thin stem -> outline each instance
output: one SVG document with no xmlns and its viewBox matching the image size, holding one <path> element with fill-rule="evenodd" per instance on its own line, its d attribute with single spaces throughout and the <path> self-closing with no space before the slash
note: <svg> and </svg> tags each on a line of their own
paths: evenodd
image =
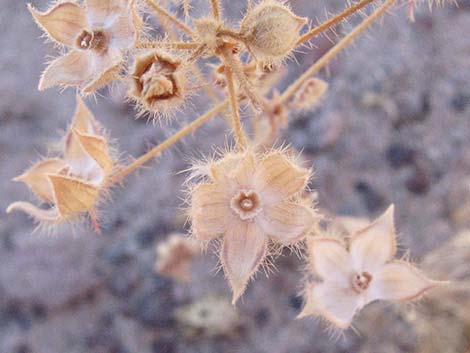
<svg viewBox="0 0 470 353">
<path fill-rule="evenodd" d="M 153 0 L 145 0 L 145 1 L 156 13 L 158 15 L 171 22 L 178 28 L 187 34 L 192 37 L 196 36 L 195 35 L 192 29 L 182 22 L 177 18 L 166 10 L 160 6 Z"/>
<path fill-rule="evenodd" d="M 210 110 L 187 125 L 166 140 L 149 151 L 122 169 L 113 174 L 108 181 L 109 186 L 120 182 L 124 177 L 138 169 L 147 162 L 154 158 L 163 151 L 173 145 L 181 139 L 204 124 L 207 121 L 215 117 L 219 113 L 228 108 L 228 102 L 227 100 L 217 105 Z"/>
<path fill-rule="evenodd" d="M 384 14 L 387 10 L 393 6 L 396 0 L 387 0 L 384 4 L 379 7 L 351 32 L 340 41 L 318 60 L 292 84 L 284 91 L 279 100 L 279 104 L 285 104 L 301 87 L 304 83 L 306 81 L 324 67 L 334 58 L 349 44 L 353 41 L 363 32 L 379 17 Z"/>
<path fill-rule="evenodd" d="M 351 15 L 357 11 L 371 3 L 376 0 L 362 0 L 357 3 L 345 9 L 344 11 L 322 23 L 300 37 L 295 45 L 300 45 L 314 37 L 318 34 L 337 24 L 342 21 L 347 17 Z"/>
<path fill-rule="evenodd" d="M 232 121 L 232 126 L 235 137 L 236 145 L 239 150 L 244 150 L 247 145 L 247 141 L 241 122 L 239 111 L 238 101 L 234 83 L 233 70 L 231 66 L 226 62 L 225 72 L 230 102 Z M 231 48 L 225 49 L 226 57 L 231 57 Z"/>
<path fill-rule="evenodd" d="M 220 15 L 221 11 L 220 4 L 219 0 L 211 0 L 211 2 L 212 12 L 215 19 L 218 20 L 220 19 Z"/>
<path fill-rule="evenodd" d="M 138 49 L 159 48 L 164 47 L 168 48 L 181 49 L 189 50 L 198 48 L 201 44 L 197 42 L 173 42 L 151 41 L 142 41 L 138 43 L 137 42 L 136 48 Z"/>
</svg>

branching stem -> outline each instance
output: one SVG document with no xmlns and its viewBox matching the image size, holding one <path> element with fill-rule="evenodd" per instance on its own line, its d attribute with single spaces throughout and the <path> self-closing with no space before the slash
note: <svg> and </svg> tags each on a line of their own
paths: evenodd
<svg viewBox="0 0 470 353">
<path fill-rule="evenodd" d="M 162 7 L 157 4 L 154 0 L 144 0 L 148 5 L 150 7 L 154 10 L 156 14 L 162 17 L 166 20 L 172 23 L 178 28 L 189 36 L 194 37 L 195 35 L 192 29 L 173 15 L 166 10 Z"/>
<path fill-rule="evenodd" d="M 376 0 L 362 0 L 352 5 L 337 15 L 331 18 L 317 26 L 299 38 L 296 45 L 300 45 L 309 40 L 317 35 L 334 26 L 345 19 L 347 17 L 351 15 L 357 11 L 371 3 Z"/>
<path fill-rule="evenodd" d="M 173 145 L 181 139 L 201 126 L 206 122 L 216 116 L 228 107 L 228 101 L 224 101 L 216 106 L 184 127 L 166 140 L 149 151 L 122 169 L 113 174 L 108 181 L 108 185 L 110 186 L 119 182 L 125 177 L 138 169 L 147 162 L 154 158 L 166 149 Z"/>
<path fill-rule="evenodd" d="M 279 100 L 279 104 L 285 104 L 290 100 L 306 81 L 323 68 L 345 48 L 349 44 L 353 41 L 373 23 L 376 19 L 382 15 L 395 4 L 396 0 L 387 0 L 384 4 L 379 7 L 360 24 L 346 36 L 334 46 L 324 55 L 318 60 L 292 84 L 284 91 Z"/>
</svg>

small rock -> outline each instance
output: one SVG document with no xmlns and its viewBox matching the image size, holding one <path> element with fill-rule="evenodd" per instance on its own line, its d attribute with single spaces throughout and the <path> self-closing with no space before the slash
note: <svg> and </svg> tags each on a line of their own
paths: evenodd
<svg viewBox="0 0 470 353">
<path fill-rule="evenodd" d="M 406 182 L 406 186 L 408 190 L 412 193 L 417 195 L 421 195 L 427 193 L 429 189 L 430 185 L 430 183 L 429 179 L 427 175 L 422 169 L 416 168 L 415 172 L 413 174 Z"/>
</svg>

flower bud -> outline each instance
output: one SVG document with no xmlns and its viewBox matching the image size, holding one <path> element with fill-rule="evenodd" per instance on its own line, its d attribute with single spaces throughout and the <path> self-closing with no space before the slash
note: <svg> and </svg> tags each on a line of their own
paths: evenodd
<svg viewBox="0 0 470 353">
<path fill-rule="evenodd" d="M 307 22 L 305 18 L 297 17 L 286 5 L 274 0 L 265 0 L 259 4 L 245 16 L 241 24 L 240 34 L 242 39 L 257 58 L 258 60 L 267 62 L 280 61 L 287 57 L 294 48 L 299 36 L 299 31 Z"/>
</svg>

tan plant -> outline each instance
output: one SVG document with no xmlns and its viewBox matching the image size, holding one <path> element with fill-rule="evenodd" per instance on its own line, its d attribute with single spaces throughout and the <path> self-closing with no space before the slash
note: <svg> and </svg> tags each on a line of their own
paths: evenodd
<svg viewBox="0 0 470 353">
<path fill-rule="evenodd" d="M 89 213 L 97 226 L 94 214 L 97 203 L 111 186 L 123 183 L 126 177 L 211 119 L 227 115 L 235 145 L 217 159 L 195 167 L 188 181 L 189 217 L 192 235 L 202 243 L 221 237 L 220 260 L 233 292 L 233 304 L 243 294 L 248 283 L 270 253 L 270 243 L 282 247 L 294 247 L 308 239 L 311 269 L 325 281 L 308 287 L 303 315 L 322 315 L 342 328 L 348 327 L 356 311 L 375 299 L 412 300 L 438 284 L 422 275 L 413 265 L 393 259 L 396 249 L 392 208 L 378 220 L 353 234 L 348 250 L 337 240 L 322 237 L 316 205 L 307 185 L 312 175 L 311 169 L 301 166 L 292 149 L 272 147 L 292 111 L 314 109 L 327 91 L 328 84 L 315 76 L 379 18 L 396 5 L 396 0 L 359 0 L 317 26 L 305 29 L 308 19 L 296 15 L 283 0 L 262 0 L 255 5 L 250 2 L 238 28 L 234 28 L 225 21 L 219 0 L 210 0 L 212 13 L 198 19 L 191 19 L 189 1 L 183 0 L 185 20 L 180 19 L 154 0 L 85 0 L 81 2 L 61 1 L 44 13 L 29 6 L 33 17 L 49 38 L 68 50 L 66 54 L 50 63 L 40 81 L 39 90 L 57 85 L 77 87 L 82 95 L 91 93 L 113 81 L 128 84 L 128 95 L 139 107 L 140 113 L 156 116 L 170 116 L 183 107 L 192 91 L 203 90 L 212 98 L 213 106 L 167 139 L 127 165 L 117 168 L 109 151 L 109 141 L 79 96 L 77 112 L 66 137 L 61 155 L 41 161 L 15 180 L 25 182 L 42 201 L 50 204 L 51 209 L 41 209 L 29 203 L 19 201 L 9 206 L 8 211 L 22 210 L 41 222 L 54 224 L 75 219 Z M 377 6 L 363 21 L 306 70 L 281 93 L 274 86 L 296 49 L 307 45 L 312 38 L 326 31 L 371 4 Z M 159 247 L 157 271 L 184 277 L 188 261 L 172 261 L 181 255 L 182 240 L 171 240 Z M 142 13 L 151 9 L 167 32 L 164 40 L 152 40 L 144 30 L 149 26 L 142 22 Z M 208 59 L 218 60 L 214 67 L 215 82 L 221 89 L 215 90 L 198 67 Z M 250 118 L 242 122 L 240 105 L 249 105 Z M 193 252 L 186 249 L 185 258 L 190 259 Z M 412 10 L 413 0 L 406 0 Z"/>
</svg>

